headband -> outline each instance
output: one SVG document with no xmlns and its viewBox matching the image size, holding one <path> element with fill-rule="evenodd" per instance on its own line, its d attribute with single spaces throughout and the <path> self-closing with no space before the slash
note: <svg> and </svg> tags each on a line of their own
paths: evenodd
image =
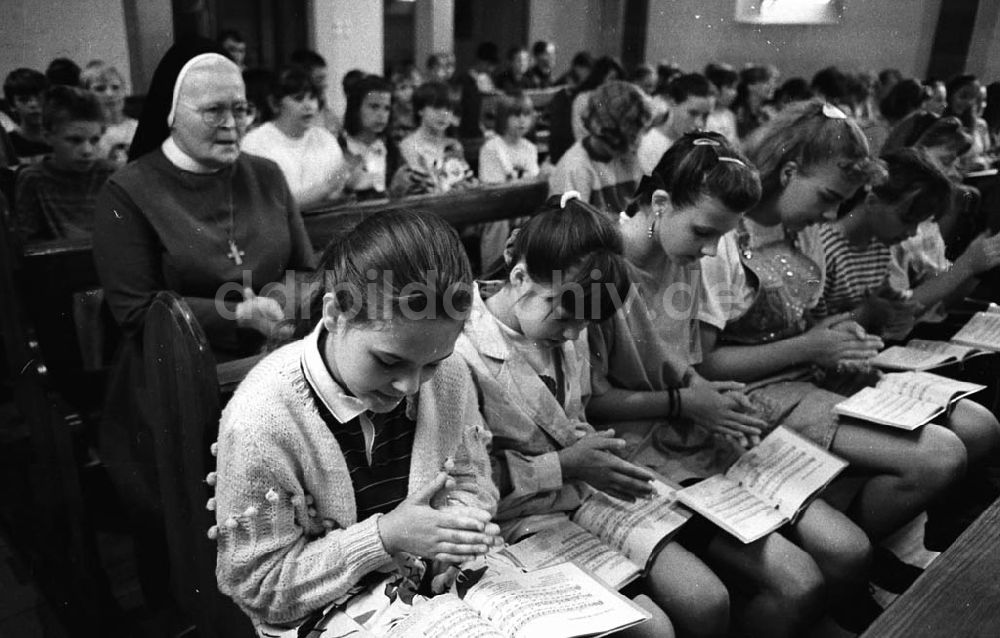
<svg viewBox="0 0 1000 638">
<path fill-rule="evenodd" d="M 220 61 L 229 63 L 238 69 L 235 64 L 228 58 L 220 54 L 211 52 L 197 55 L 190 59 L 180 70 L 174 84 L 172 97 L 171 108 L 167 117 L 167 126 L 172 128 L 176 115 L 176 109 L 179 101 L 180 89 L 183 82 L 187 74 L 195 68 L 205 62 L 212 61 Z"/>
<path fill-rule="evenodd" d="M 691 143 L 695 146 L 710 146 L 714 148 L 716 152 L 717 161 L 728 162 L 744 167 L 748 166 L 741 160 L 734 157 L 720 156 L 718 150 L 722 145 L 717 141 L 710 138 L 699 137 Z"/>
</svg>

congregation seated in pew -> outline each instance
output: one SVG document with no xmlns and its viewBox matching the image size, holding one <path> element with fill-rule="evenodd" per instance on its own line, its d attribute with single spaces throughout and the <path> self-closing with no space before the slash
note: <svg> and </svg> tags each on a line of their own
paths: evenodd
<svg viewBox="0 0 1000 638">
<path fill-rule="evenodd" d="M 588 56 L 577 56 L 576 86 L 524 96 L 520 88 L 553 83 L 552 44 L 539 41 L 532 67 L 522 42 L 511 48 L 508 67 L 460 69 L 450 51 L 433 55 L 426 84 L 413 64 L 389 67 L 393 81 L 355 69 L 342 78 L 346 110 L 335 114 L 327 97 L 327 64 L 315 51 L 297 51 L 271 89 L 275 118 L 252 131 L 242 76 L 213 43 L 176 46 L 159 65 L 138 130 L 122 113 L 123 74 L 98 60 L 86 66 L 79 88 L 52 87 L 27 68 L 10 73 L 5 89 L 14 125 L 12 222 L 28 245 L 9 248 L 30 267 L 58 255 L 89 261 L 91 243 L 106 305 L 125 338 L 109 382 L 98 456 L 111 475 L 143 557 L 139 564 L 147 601 L 170 597 L 148 577 L 162 567 L 163 532 L 148 432 L 150 376 L 140 374 L 145 312 L 163 290 L 181 295 L 171 310 L 205 331 L 211 359 L 247 368 L 298 325 L 299 342 L 263 359 L 222 420 L 215 519 L 220 585 L 259 627 L 305 625 L 371 579 L 371 566 L 409 580 L 432 573 L 448 584 L 464 560 L 486 552 L 514 520 L 503 464 L 574 454 L 580 443 L 547 440 L 542 452 L 510 437 L 500 413 L 521 408 L 482 391 L 497 372 L 492 351 L 463 352 L 475 375 L 455 375 L 452 334 L 436 340 L 439 326 L 465 331 L 459 346 L 494 322 L 527 359 L 543 403 L 555 403 L 586 432 L 649 416 L 641 461 L 600 460 L 634 472 L 644 494 L 653 475 L 709 458 L 718 463 L 781 423 L 851 462 L 851 478 L 837 481 L 796 520 L 752 546 L 742 547 L 722 531 L 693 526 L 652 557 L 646 579 L 624 593 L 647 591 L 657 608 L 633 634 L 724 635 L 731 627 L 771 635 L 800 635 L 828 614 L 844 629 L 860 632 L 882 609 L 866 594 L 869 582 L 903 591 L 920 572 L 885 551 L 886 538 L 923 511 L 930 512 L 922 543 L 944 550 L 997 494 L 987 473 L 1000 440 L 995 410 L 980 394 L 959 402 L 944 418 L 905 435 L 834 415 L 845 388 L 863 384 L 868 362 L 883 343 L 887 304 L 917 326 L 944 335 L 971 291 L 989 296 L 1000 252 L 991 197 L 994 176 L 980 174 L 958 187 L 966 172 L 988 172 L 994 158 L 978 77 L 961 74 L 948 83 L 948 118 L 929 115 L 946 84 L 932 79 L 897 82 L 914 112 L 896 123 L 877 104 L 903 74 L 853 73 L 831 66 L 809 79 L 791 78 L 778 96 L 773 65 L 746 66 L 734 110 L 714 105 L 716 88 L 732 92 L 737 72 L 713 61 L 709 79 L 674 65 L 621 64 L 603 57 L 585 84 Z M 335 239 L 322 265 L 350 279 L 359 263 L 409 275 L 410 262 L 441 266 L 457 283 L 470 284 L 469 256 L 483 273 L 502 256 L 512 257 L 503 281 L 478 288 L 467 324 L 417 320 L 343 323 L 331 275 L 313 273 L 314 251 Z M 607 316 L 567 319 L 546 269 L 574 272 L 582 261 L 555 250 L 582 238 L 593 215 L 602 215 L 603 245 L 625 264 L 623 303 Z M 328 438 L 320 471 L 350 469 L 346 489 L 320 498 L 322 478 L 286 470 L 310 464 L 310 457 L 267 443 L 261 459 L 248 459 L 245 448 L 267 438 L 259 407 L 292 373 L 305 374 L 312 396 L 281 396 L 266 407 L 308 412 L 307 425 L 282 414 L 283 441 Z M 476 483 L 458 551 L 443 551 L 457 519 L 448 519 L 447 498 Z M 409 462 L 383 507 L 365 507 L 387 490 L 358 487 L 357 472 L 372 478 L 405 456 Z M 475 138 L 453 135 L 472 78 L 487 105 L 475 120 Z M 549 134 L 575 124 L 579 135 L 544 185 Z M 297 285 L 285 300 L 265 287 L 307 275 L 325 283 L 310 313 Z M 373 370 L 393 383 L 388 420 L 355 376 Z M 539 213 L 562 223 L 545 250 L 525 251 L 540 223 L 515 231 Z M 667 317 L 651 307 L 670 285 L 683 285 L 690 305 Z M 439 398 L 463 402 L 446 416 L 465 420 L 462 437 L 449 420 L 429 418 Z M 342 540 L 364 544 L 362 562 L 348 566 L 334 559 Z M 303 348 L 317 350 L 317 360 L 278 371 L 273 362 Z M 538 210 L 547 189 L 553 197 L 577 189 L 586 203 L 561 201 L 562 211 Z M 135 132 L 131 161 L 116 172 L 97 155 L 118 153 Z M 579 481 L 568 461 L 559 484 L 615 492 L 599 479 Z M 924 148 L 876 155 L 875 145 L 894 127 L 890 140 Z M 365 444 L 403 433 L 396 460 Z M 763 182 L 763 198 L 728 197 L 752 176 Z M 816 226 L 843 199 L 856 206 L 834 225 Z M 995 374 L 995 355 L 956 373 L 969 374 Z M 542 339 L 545 320 L 561 325 L 572 338 Z M 436 358 L 411 367 L 410 348 L 432 348 Z M 701 130 L 713 120 L 747 149 Z M 400 532 L 401 511 L 433 524 Z M 526 306 L 562 309 L 535 325 Z M 534 103 L 552 107 L 566 122 L 538 118 Z M 397 288 L 379 291 L 398 306 L 413 300 Z M 918 236 L 898 243 L 886 223 L 895 223 Z M 273 494 L 256 484 L 261 472 L 282 485 Z M 879 260 L 859 279 L 854 258 Z M 246 563 L 247 537 L 266 540 Z M 836 316 L 860 305 L 878 307 L 849 318 Z M 560 354 L 582 352 L 575 371 Z M 589 272 L 594 283 L 618 279 Z M 434 449 L 426 437 L 449 439 Z M 545 268 L 528 268 L 540 254 Z"/>
</svg>

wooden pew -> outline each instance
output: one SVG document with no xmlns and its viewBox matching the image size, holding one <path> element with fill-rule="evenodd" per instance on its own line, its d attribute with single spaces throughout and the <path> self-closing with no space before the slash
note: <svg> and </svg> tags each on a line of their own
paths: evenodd
<svg viewBox="0 0 1000 638">
<path fill-rule="evenodd" d="M 463 226 L 529 215 L 540 207 L 546 201 L 548 189 L 546 180 L 540 179 L 511 184 L 485 185 L 476 189 L 445 194 L 424 195 L 395 200 L 376 200 L 351 205 L 313 211 L 304 214 L 304 222 L 315 247 L 322 248 L 333 237 L 346 230 L 368 216 L 388 211 L 407 210 L 421 211 L 436 214 L 455 226 Z"/>
<path fill-rule="evenodd" d="M 104 317 L 105 333 L 101 335 L 84 335 L 87 347 L 82 347 L 74 317 L 74 297 L 99 287 L 89 240 L 57 241 L 30 243 L 18 257 L 21 267 L 15 275 L 25 309 L 24 318 L 36 333 L 40 351 L 46 357 L 48 382 L 84 414 L 98 411 L 102 405 L 104 376 L 98 366 L 84 360 L 80 353 L 99 347 L 104 361 L 109 363 L 117 343 L 117 330 L 108 316 Z M 527 215 L 545 202 L 548 184 L 543 180 L 487 186 L 474 190 L 438 195 L 426 195 L 397 200 L 378 200 L 310 212 L 303 215 L 306 227 L 315 247 L 320 250 L 334 237 L 371 215 L 394 210 L 419 210 L 439 215 L 456 226 L 468 225 Z"/>
<path fill-rule="evenodd" d="M 100 561 L 93 529 L 84 500 L 72 438 L 76 415 L 52 386 L 48 364 L 24 306 L 20 277 L 27 266 L 18 251 L 19 245 L 7 224 L 0 224 L 0 325 L 7 368 L 14 387 L 15 403 L 26 424 L 22 431 L 5 430 L 0 453 L 4 525 L 11 537 L 13 548 L 27 564 L 38 584 L 64 622 L 82 635 L 111 635 L 118 610 Z"/>
<path fill-rule="evenodd" d="M 945 636 L 986 638 L 1000 636 L 1000 535 L 1000 499 L 991 505 L 943 554 L 936 558 L 918 580 L 887 609 L 863 634 L 863 638 L 937 638 Z"/>
<path fill-rule="evenodd" d="M 0 322 L 8 374 L 14 382 L 18 408 L 27 423 L 21 434 L 4 433 L 4 441 L 19 435 L 28 447 L 29 481 L 22 475 L 24 500 L 11 507 L 15 546 L 27 553 L 36 577 L 48 597 L 56 601 L 71 627 L 106 629 L 113 605 L 106 576 L 99 562 L 93 530 L 81 488 L 80 461 L 73 452 L 72 432 L 85 420 L 95 423 L 104 397 L 104 375 L 84 363 L 74 318 L 74 295 L 99 287 L 89 241 L 49 241 L 22 247 L 5 225 L 0 238 Z M 544 181 L 481 188 L 481 190 L 392 201 L 377 201 L 313 212 L 305 216 L 306 227 L 317 249 L 367 216 L 388 210 L 411 209 L 437 213 L 457 226 L 526 215 L 545 201 L 547 189 Z M 217 385 L 230 393 L 254 360 L 242 360 L 221 365 L 217 372 Z M 118 331 L 111 325 L 104 336 L 103 353 L 109 362 Z"/>
<path fill-rule="evenodd" d="M 147 312 L 143 334 L 144 367 L 159 481 L 169 552 L 171 590 L 174 598 L 195 624 L 200 638 L 223 638 L 255 635 L 250 622 L 231 600 L 219 593 L 215 579 L 216 545 L 206 534 L 215 523 L 214 514 L 205 507 L 214 490 L 206 482 L 206 475 L 216 467 L 209 448 L 217 438 L 220 413 L 220 382 L 215 361 L 204 333 L 185 302 L 176 293 L 165 291 L 158 294 Z M 238 367 L 228 364 L 232 382 L 238 382 L 258 358 L 241 361 Z"/>
</svg>

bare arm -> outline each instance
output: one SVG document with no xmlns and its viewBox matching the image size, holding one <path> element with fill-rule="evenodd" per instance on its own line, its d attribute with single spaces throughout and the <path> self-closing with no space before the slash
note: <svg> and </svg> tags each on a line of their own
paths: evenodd
<svg viewBox="0 0 1000 638">
<path fill-rule="evenodd" d="M 929 308 L 940 302 L 949 305 L 961 300 L 976 287 L 980 275 L 1000 265 L 1000 234 L 991 236 L 981 235 L 974 239 L 962 255 L 958 257 L 951 268 L 915 287 L 911 299 L 924 307 Z"/>
<path fill-rule="evenodd" d="M 765 344 L 745 346 L 718 345 L 718 329 L 702 321 L 701 328 L 703 361 L 697 370 L 708 379 L 733 379 L 746 382 L 758 380 L 798 365 L 814 364 L 827 368 L 835 368 L 843 364 L 865 363 L 883 347 L 881 339 L 866 334 L 864 330 L 850 319 L 849 312 L 825 318 L 804 333 L 790 338 Z"/>
<path fill-rule="evenodd" d="M 812 363 L 815 357 L 815 353 L 805 333 L 791 338 L 760 345 L 718 345 L 718 329 L 701 321 L 700 325 L 703 354 L 703 360 L 697 370 L 708 379 L 733 379 L 746 382 L 753 381 L 775 374 L 794 366 Z"/>
</svg>

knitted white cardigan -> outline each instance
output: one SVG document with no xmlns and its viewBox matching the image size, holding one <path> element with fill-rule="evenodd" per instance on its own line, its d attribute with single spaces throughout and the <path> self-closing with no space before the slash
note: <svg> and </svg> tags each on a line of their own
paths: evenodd
<svg viewBox="0 0 1000 638">
<path fill-rule="evenodd" d="M 358 522 L 352 483 L 339 445 L 315 408 L 299 362 L 306 340 L 290 344 L 269 355 L 249 373 L 224 411 L 220 425 L 216 495 L 216 518 L 218 525 L 217 578 L 220 590 L 234 599 L 256 624 L 292 624 L 330 603 L 344 598 L 363 575 L 377 569 L 388 572 L 392 564 L 377 532 L 377 515 Z M 469 477 L 464 502 L 474 499 L 493 513 L 498 495 L 491 481 L 487 447 L 489 435 L 484 427 L 475 390 L 467 367 L 453 356 L 443 362 L 407 408 L 417 421 L 408 488 L 410 493 L 436 476 L 447 457 L 454 457 L 457 471 Z"/>
</svg>

